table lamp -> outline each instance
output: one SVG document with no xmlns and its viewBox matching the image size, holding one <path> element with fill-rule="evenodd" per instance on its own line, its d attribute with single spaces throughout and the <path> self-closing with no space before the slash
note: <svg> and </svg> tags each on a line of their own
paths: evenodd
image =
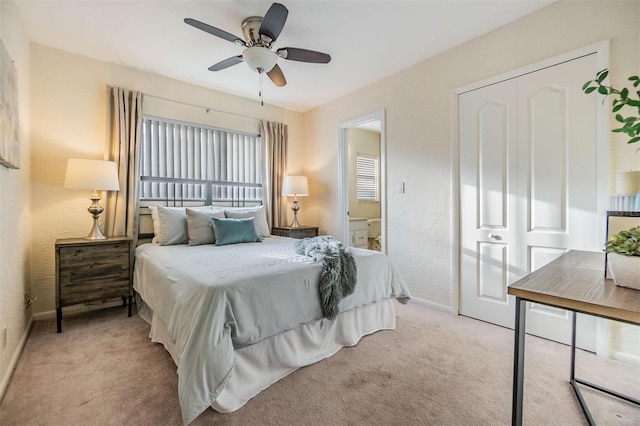
<svg viewBox="0 0 640 426">
<path fill-rule="evenodd" d="M 298 196 L 309 196 L 308 184 L 308 180 L 306 176 L 285 176 L 283 180 L 282 189 L 282 195 L 287 196 L 293 196 L 294 198 L 292 207 L 291 207 L 294 213 L 294 218 L 290 227 L 295 228 L 300 226 L 297 217 L 297 213 L 300 208 L 298 205 Z"/>
<path fill-rule="evenodd" d="M 85 239 L 90 240 L 102 240 L 106 238 L 103 234 L 99 226 L 98 221 L 99 215 L 103 212 L 103 208 L 99 203 L 101 197 L 98 195 L 98 191 L 119 191 L 118 168 L 116 163 L 111 161 L 83 159 L 68 159 L 65 181 L 65 188 L 74 189 L 82 189 L 93 190 L 92 194 L 89 198 L 92 202 L 88 210 L 93 216 L 93 226 L 90 233 Z"/>
</svg>

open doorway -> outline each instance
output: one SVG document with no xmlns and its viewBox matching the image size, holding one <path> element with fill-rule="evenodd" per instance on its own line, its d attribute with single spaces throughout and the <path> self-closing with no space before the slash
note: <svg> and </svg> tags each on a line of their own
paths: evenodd
<svg viewBox="0 0 640 426">
<path fill-rule="evenodd" d="M 340 209 L 339 213 L 341 232 L 341 238 L 345 245 L 376 250 L 386 253 L 386 228 L 385 224 L 386 204 L 386 185 L 385 162 L 386 144 L 384 126 L 384 111 L 381 111 L 340 124 L 339 158 L 340 179 Z"/>
</svg>

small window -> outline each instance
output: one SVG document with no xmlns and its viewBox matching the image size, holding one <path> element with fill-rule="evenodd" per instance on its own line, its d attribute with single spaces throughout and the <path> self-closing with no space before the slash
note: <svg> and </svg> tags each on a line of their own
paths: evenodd
<svg viewBox="0 0 640 426">
<path fill-rule="evenodd" d="M 379 201 L 378 188 L 378 157 L 366 154 L 358 153 L 356 158 L 357 178 L 357 197 L 358 201 Z"/>
</svg>

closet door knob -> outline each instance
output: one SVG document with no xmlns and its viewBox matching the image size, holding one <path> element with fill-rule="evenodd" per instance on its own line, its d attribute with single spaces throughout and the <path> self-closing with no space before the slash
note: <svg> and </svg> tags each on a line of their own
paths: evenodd
<svg viewBox="0 0 640 426">
<path fill-rule="evenodd" d="M 488 238 L 493 240 L 500 241 L 502 240 L 502 237 L 499 235 L 491 233 L 489 233 L 488 236 Z"/>
</svg>

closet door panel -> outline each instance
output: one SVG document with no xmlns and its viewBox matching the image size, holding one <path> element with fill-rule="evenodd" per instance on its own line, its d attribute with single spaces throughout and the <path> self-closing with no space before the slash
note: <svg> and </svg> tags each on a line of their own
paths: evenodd
<svg viewBox="0 0 640 426">
<path fill-rule="evenodd" d="M 567 210 L 566 187 L 567 116 L 566 90 L 556 87 L 543 87 L 531 97 L 528 105 L 529 111 L 528 116 L 530 124 L 530 141 L 528 154 L 530 167 L 530 200 L 528 216 L 530 220 L 528 224 L 529 231 L 543 231 L 566 232 L 566 214 Z"/>
<path fill-rule="evenodd" d="M 525 75 L 518 78 L 518 164 L 519 222 L 523 224 L 519 229 L 517 238 L 519 262 L 526 275 L 559 256 L 568 249 L 600 250 L 601 243 L 598 239 L 597 168 L 597 118 L 596 101 L 583 93 L 580 86 L 597 72 L 596 55 L 590 55 Z M 565 343 L 570 343 L 570 321 L 567 312 L 530 304 L 527 316 L 527 329 L 529 333 Z M 578 328 L 585 331 L 578 334 L 578 346 L 595 351 L 595 319 L 580 315 Z"/>
<path fill-rule="evenodd" d="M 517 105 L 515 81 L 508 81 L 460 95 L 460 172 L 461 214 L 461 272 L 460 313 L 512 328 L 514 318 L 512 297 L 507 295 L 507 286 L 518 277 L 515 239 L 517 230 L 516 217 L 517 200 L 516 195 L 517 168 L 516 133 L 517 118 L 515 112 Z"/>
</svg>

